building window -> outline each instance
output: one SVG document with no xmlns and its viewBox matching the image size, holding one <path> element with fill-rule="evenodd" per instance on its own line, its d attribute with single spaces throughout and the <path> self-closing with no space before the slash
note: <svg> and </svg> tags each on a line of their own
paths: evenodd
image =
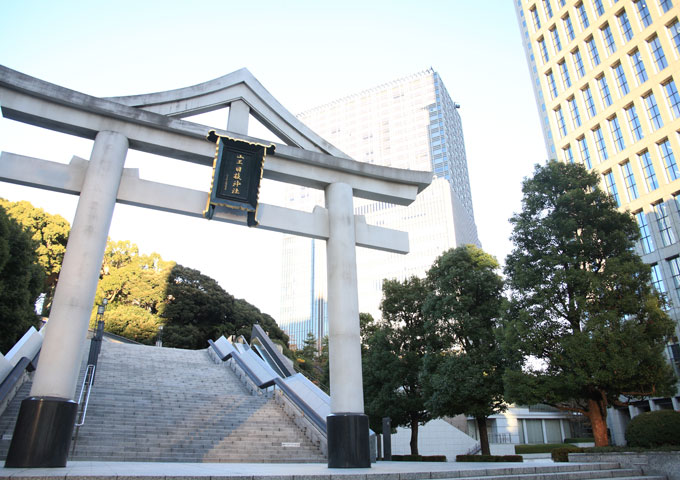
<svg viewBox="0 0 680 480">
<path fill-rule="evenodd" d="M 621 165 L 621 168 L 628 197 L 629 201 L 633 201 L 639 197 L 638 191 L 635 179 L 631 165 L 629 161 L 627 161 Z"/>
<path fill-rule="evenodd" d="M 592 164 L 588 147 L 586 137 L 582 137 L 577 140 L 578 142 L 580 154 L 582 160 L 584 164 L 588 169 L 592 169 Z"/>
<path fill-rule="evenodd" d="M 561 42 L 559 35 L 559 33 L 556 28 L 554 28 L 550 31 L 552 37 L 555 50 L 556 53 L 560 51 L 562 49 Z"/>
<path fill-rule="evenodd" d="M 649 10 L 646 4 L 648 2 L 645 0 L 639 0 L 635 2 L 637 8 L 641 23 L 647 28 L 652 22 Z"/>
<path fill-rule="evenodd" d="M 677 52 L 680 56 L 680 23 L 677 19 L 668 27 L 671 38 L 675 46 Z"/>
<path fill-rule="evenodd" d="M 651 272 L 652 284 L 658 293 L 662 294 L 666 294 L 667 292 L 663 279 L 660 268 L 658 264 L 652 264 L 651 267 Z"/>
<path fill-rule="evenodd" d="M 536 8 L 535 8 L 531 10 L 531 13 L 534 27 L 537 32 L 541 27 L 540 17 L 539 16 Z"/>
<path fill-rule="evenodd" d="M 594 0 L 593 5 L 594 3 L 595 9 L 595 10 L 598 16 L 602 16 L 604 12 L 604 7 L 601 0 Z"/>
<path fill-rule="evenodd" d="M 609 125 L 612 138 L 616 151 L 620 152 L 625 149 L 625 146 L 619 122 L 617 116 L 613 116 L 609 121 Z"/>
<path fill-rule="evenodd" d="M 599 126 L 593 130 L 593 133 L 600 162 L 602 162 L 608 159 L 608 154 L 606 146 L 602 132 Z"/>
<path fill-rule="evenodd" d="M 630 41 L 633 36 L 633 31 L 625 10 L 618 15 L 619 22 L 621 27 L 621 31 L 626 41 Z"/>
<path fill-rule="evenodd" d="M 572 150 L 570 145 L 568 145 L 564 150 L 564 152 L 565 162 L 570 163 L 574 163 L 574 159 Z"/>
<path fill-rule="evenodd" d="M 649 226 L 646 216 L 644 212 L 641 211 L 635 214 L 636 221 L 637 221 L 640 233 L 640 242 L 642 249 L 643 253 L 646 254 L 653 252 L 655 248 L 654 245 L 653 240 Z"/>
<path fill-rule="evenodd" d="M 655 171 L 649 152 L 646 150 L 641 153 L 638 156 L 645 178 L 646 185 L 649 192 L 651 192 L 657 189 L 659 187 Z"/>
<path fill-rule="evenodd" d="M 640 52 L 636 49 L 630 56 L 631 62 L 635 71 L 638 84 L 639 85 L 647 81 L 648 77 Z"/>
<path fill-rule="evenodd" d="M 669 266 L 671 271 L 671 275 L 673 283 L 673 285 L 676 290 L 680 290 L 680 258 L 676 257 L 669 260 L 668 261 Z"/>
<path fill-rule="evenodd" d="M 629 87 L 622 64 L 620 62 L 615 66 L 613 68 L 620 94 L 620 97 L 623 97 L 629 93 L 630 91 Z"/>
<path fill-rule="evenodd" d="M 584 101 L 589 118 L 593 118 L 596 114 L 596 110 L 594 102 L 590 88 L 587 86 L 582 90 Z"/>
<path fill-rule="evenodd" d="M 587 46 L 592 66 L 595 67 L 599 65 L 601 60 L 599 54 L 594 38 L 590 37 L 587 41 Z"/>
<path fill-rule="evenodd" d="M 636 141 L 642 140 L 643 136 L 641 125 L 639 118 L 637 114 L 636 109 L 634 103 L 625 109 L 629 124 L 630 129 L 633 137 Z"/>
<path fill-rule="evenodd" d="M 655 130 L 663 126 L 663 121 L 661 117 L 659 109 L 653 93 L 651 93 L 644 97 L 643 96 L 645 103 L 649 120 Z"/>
<path fill-rule="evenodd" d="M 553 16 L 553 12 L 550 0 L 543 0 L 544 5 L 547 16 L 547 18 L 551 18 Z"/>
<path fill-rule="evenodd" d="M 600 94 L 604 105 L 607 107 L 612 105 L 612 99 L 609 87 L 605 76 L 604 75 L 597 79 L 597 80 L 600 91 Z"/>
<path fill-rule="evenodd" d="M 664 13 L 668 12 L 673 6 L 673 4 L 672 0 L 659 0 L 660 7 L 661 7 Z"/>
<path fill-rule="evenodd" d="M 655 35 L 648 43 L 658 71 L 660 71 L 666 68 L 668 64 L 660 42 L 658 36 Z"/>
<path fill-rule="evenodd" d="M 580 51 L 578 48 L 572 53 L 574 62 L 575 69 L 579 78 L 581 78 L 585 75 L 585 70 L 584 65 Z"/>
<path fill-rule="evenodd" d="M 555 81 L 553 72 L 549 71 L 546 75 L 547 77 L 549 90 L 551 94 L 552 99 L 556 98 L 558 94 L 558 92 Z"/>
<path fill-rule="evenodd" d="M 538 40 L 539 48 L 543 62 L 546 63 L 549 61 L 549 56 L 547 48 L 547 46 L 544 39 L 542 38 Z"/>
<path fill-rule="evenodd" d="M 571 97 L 568 101 L 570 112 L 574 127 L 577 128 L 581 126 L 581 119 L 577 104 L 574 97 Z"/>
<path fill-rule="evenodd" d="M 665 139 L 662 143 L 658 144 L 660 152 L 661 157 L 665 166 L 668 180 L 670 182 L 680 178 L 680 171 L 678 168 L 674 154 L 668 139 Z"/>
<path fill-rule="evenodd" d="M 603 39 L 606 49 L 609 54 L 613 54 L 616 50 L 616 44 L 610 28 L 609 24 L 605 24 L 605 25 L 601 30 Z"/>
<path fill-rule="evenodd" d="M 566 89 L 570 87 L 571 87 L 571 82 L 570 77 L 567 66 L 566 67 L 566 62 L 563 62 L 559 64 L 558 63 L 560 71 L 563 84 L 565 88 Z"/>
<path fill-rule="evenodd" d="M 612 170 L 603 175 L 607 192 L 612 196 L 615 201 L 617 206 L 620 206 L 620 200 Z"/>
<path fill-rule="evenodd" d="M 671 111 L 674 118 L 680 118 L 680 97 L 674 80 L 671 80 L 665 84 L 664 83 L 664 88 L 669 107 Z"/>
<path fill-rule="evenodd" d="M 575 36 L 574 30 L 573 27 L 572 22 L 569 15 L 567 15 L 564 19 L 565 29 L 567 33 L 569 40 L 574 40 Z"/>
<path fill-rule="evenodd" d="M 657 223 L 662 241 L 664 247 L 675 243 L 675 238 L 671 223 L 667 205 L 663 202 L 659 202 L 653 206 L 657 219 Z"/>
<path fill-rule="evenodd" d="M 560 132 L 562 137 L 567 135 L 566 125 L 563 114 L 561 108 L 558 107 L 555 111 L 556 120 L 559 132 Z"/>
</svg>

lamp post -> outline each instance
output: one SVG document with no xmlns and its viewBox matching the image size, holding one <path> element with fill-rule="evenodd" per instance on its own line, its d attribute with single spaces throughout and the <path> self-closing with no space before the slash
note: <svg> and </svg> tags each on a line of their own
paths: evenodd
<svg viewBox="0 0 680 480">
<path fill-rule="evenodd" d="M 105 297 L 97 309 L 97 324 L 90 348 L 88 360 L 88 364 L 95 364 L 101 350 L 101 344 L 103 336 L 104 324 L 104 313 L 109 300 Z"/>
<path fill-rule="evenodd" d="M 163 325 L 160 325 L 158 328 L 158 334 L 155 346 L 160 347 L 162 347 L 162 341 Z"/>
</svg>

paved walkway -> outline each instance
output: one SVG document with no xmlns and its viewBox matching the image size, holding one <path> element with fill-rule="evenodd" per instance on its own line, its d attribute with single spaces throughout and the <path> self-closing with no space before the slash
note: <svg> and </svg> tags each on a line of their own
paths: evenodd
<svg viewBox="0 0 680 480">
<path fill-rule="evenodd" d="M 474 475 L 503 474 L 526 474 L 560 470 L 562 466 L 572 469 L 578 469 L 574 463 L 564 464 L 556 464 L 550 460 L 537 460 L 521 463 L 462 463 L 450 462 L 434 463 L 406 462 L 377 462 L 369 469 L 330 469 L 324 464 L 290 464 L 200 463 L 155 463 L 72 461 L 64 468 L 0 468 L 0 478 L 52 479 L 95 480 L 125 480 L 134 477 L 144 477 L 144 480 L 189 480 L 194 479 L 213 480 L 406 480 L 457 478 Z M 588 464 L 582 464 L 584 469 L 588 469 Z"/>
</svg>

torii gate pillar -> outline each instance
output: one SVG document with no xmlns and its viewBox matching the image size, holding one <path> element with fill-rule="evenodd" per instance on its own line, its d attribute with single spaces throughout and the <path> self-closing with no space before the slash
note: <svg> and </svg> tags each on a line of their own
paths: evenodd
<svg viewBox="0 0 680 480">
<path fill-rule="evenodd" d="M 328 464 L 329 468 L 347 468 L 370 467 L 369 426 L 368 417 L 364 414 L 359 313 L 358 305 L 355 226 L 353 207 L 353 193 L 350 185 L 342 183 L 332 183 L 325 190 L 326 205 L 329 221 L 329 237 L 327 241 L 327 262 L 330 384 L 331 394 L 331 414 L 327 418 Z"/>
</svg>

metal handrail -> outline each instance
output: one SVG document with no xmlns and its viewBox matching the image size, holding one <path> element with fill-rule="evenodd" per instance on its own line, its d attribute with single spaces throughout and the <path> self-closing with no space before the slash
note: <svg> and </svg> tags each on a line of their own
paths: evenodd
<svg viewBox="0 0 680 480">
<path fill-rule="evenodd" d="M 94 381 L 96 365 L 92 364 L 88 364 L 86 372 L 81 389 L 78 401 L 78 405 L 80 406 L 83 399 L 83 395 L 85 394 L 85 390 L 87 390 L 84 406 L 80 410 L 80 421 L 74 424 L 77 427 L 83 426 L 85 422 L 90 395 L 92 390 L 92 386 Z"/>
</svg>

